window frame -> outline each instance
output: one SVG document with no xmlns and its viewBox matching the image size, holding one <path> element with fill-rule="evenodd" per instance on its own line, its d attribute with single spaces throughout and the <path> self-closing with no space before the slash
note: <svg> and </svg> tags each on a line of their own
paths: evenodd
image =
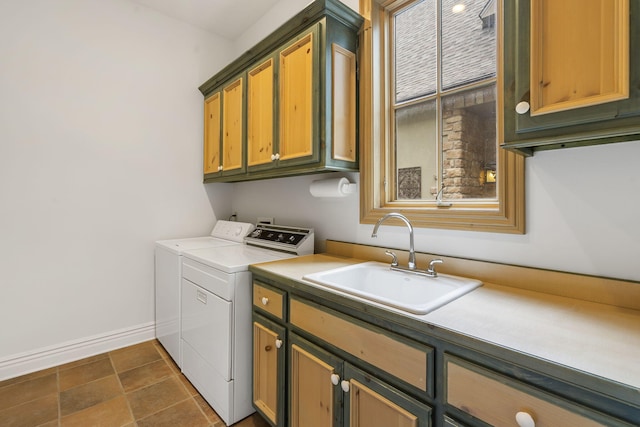
<svg viewBox="0 0 640 427">
<path fill-rule="evenodd" d="M 524 156 L 497 147 L 497 170 L 499 177 L 496 187 L 496 200 L 474 199 L 447 200 L 442 205 L 435 201 L 390 200 L 392 193 L 391 186 L 396 179 L 385 179 L 392 159 L 391 145 L 387 143 L 390 137 L 389 100 L 386 91 L 385 79 L 388 73 L 384 59 L 389 54 L 385 36 L 385 7 L 396 2 L 392 0 L 360 0 L 360 14 L 365 18 L 360 37 L 360 175 L 361 181 L 360 198 L 360 222 L 367 224 L 375 223 L 381 216 L 391 212 L 400 212 L 409 218 L 414 227 L 465 230 L 521 234 L 525 233 L 524 208 Z M 496 94 L 497 146 L 503 139 L 503 47 L 502 5 L 498 1 L 495 21 L 499 23 L 497 31 L 497 81 Z"/>
</svg>

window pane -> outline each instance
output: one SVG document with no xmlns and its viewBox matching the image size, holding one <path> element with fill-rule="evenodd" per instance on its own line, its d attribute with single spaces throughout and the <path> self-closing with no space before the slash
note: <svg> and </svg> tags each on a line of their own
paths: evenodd
<svg viewBox="0 0 640 427">
<path fill-rule="evenodd" d="M 443 194 L 443 199 L 483 198 L 496 198 L 496 184 L 491 172 L 495 172 L 497 151 L 496 134 L 496 85 L 460 92 L 442 98 L 442 119 L 443 123 L 442 136 L 443 178 L 444 187 Z"/>
<path fill-rule="evenodd" d="M 446 89 L 492 77 L 496 75 L 496 30 L 495 26 L 496 0 L 442 0 L 442 87 Z"/>
<path fill-rule="evenodd" d="M 428 101 L 422 103 L 402 108 L 396 111 L 395 119 L 396 141 L 395 149 L 397 178 L 396 200 L 421 199 L 429 199 L 433 200 L 437 191 L 437 172 L 438 168 L 437 147 L 438 142 L 436 121 L 437 121 L 436 101 Z"/>
<path fill-rule="evenodd" d="M 437 78 L 437 43 L 436 10 L 437 2 L 431 0 L 417 2 L 412 6 L 393 15 L 394 40 L 395 90 L 396 102 L 406 101 L 427 94 L 435 93 Z"/>
</svg>

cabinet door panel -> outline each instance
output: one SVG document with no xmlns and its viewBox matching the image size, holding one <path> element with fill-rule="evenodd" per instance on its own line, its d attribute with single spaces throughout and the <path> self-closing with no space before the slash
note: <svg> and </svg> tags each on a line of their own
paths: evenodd
<svg viewBox="0 0 640 427">
<path fill-rule="evenodd" d="M 333 405 L 334 393 L 330 378 L 334 371 L 333 367 L 295 344 L 291 348 L 291 374 L 292 378 L 291 391 L 291 427 L 299 427 L 330 426 L 332 422 L 334 409 Z"/>
<path fill-rule="evenodd" d="M 564 0 L 560 2 L 553 0 L 531 0 L 531 114 L 535 115 L 598 104 L 627 98 L 629 93 L 629 77 L 628 72 L 629 56 L 628 43 L 629 31 L 628 0 Z"/>
<path fill-rule="evenodd" d="M 205 124 L 204 131 L 204 174 L 214 173 L 218 173 L 218 168 L 221 164 L 220 159 L 221 114 L 220 107 L 220 93 L 218 91 L 205 100 L 204 115 L 204 120 Z"/>
<path fill-rule="evenodd" d="M 332 49 L 332 97 L 333 101 L 332 116 L 332 145 L 333 149 L 332 156 L 333 160 L 342 160 L 352 162 L 356 162 L 356 126 L 357 122 L 356 111 L 356 57 L 354 53 L 334 43 Z"/>
<path fill-rule="evenodd" d="M 401 427 L 425 427 L 431 425 L 431 409 L 426 405 L 412 398 L 349 364 L 345 364 L 344 376 L 350 385 L 348 395 L 349 404 L 345 406 L 349 427 L 384 427 L 388 426 Z"/>
<path fill-rule="evenodd" d="M 223 144 L 223 172 L 225 172 L 243 169 L 243 78 L 239 78 L 227 86 L 223 90 L 223 134 L 222 138 Z"/>
<path fill-rule="evenodd" d="M 284 341 L 285 332 L 284 328 L 258 316 L 254 316 L 253 331 L 253 401 L 256 408 L 275 426 L 281 426 L 285 425 L 283 418 L 284 408 L 283 390 L 284 384 L 285 346 L 278 348 L 277 343 L 278 339 Z"/>
<path fill-rule="evenodd" d="M 280 52 L 280 96 L 279 100 L 280 108 L 280 135 L 278 152 L 282 161 L 313 155 L 314 84 L 315 45 L 314 32 L 310 32 L 302 38 Z"/>
<path fill-rule="evenodd" d="M 270 58 L 248 72 L 247 115 L 247 163 L 249 167 L 268 164 L 272 163 L 273 146 L 274 96 L 274 58 Z"/>
</svg>

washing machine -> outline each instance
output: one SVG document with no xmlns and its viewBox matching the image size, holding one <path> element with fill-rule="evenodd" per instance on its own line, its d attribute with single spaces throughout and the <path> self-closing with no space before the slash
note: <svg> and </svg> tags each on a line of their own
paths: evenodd
<svg viewBox="0 0 640 427">
<path fill-rule="evenodd" d="M 233 424 L 253 413 L 252 398 L 252 283 L 248 265 L 284 259 L 313 253 L 314 239 L 313 229 L 275 225 L 260 224 L 244 239 L 245 244 L 225 247 L 196 249 L 185 251 L 182 258 L 181 308 L 182 371 L 227 425 Z"/>
<path fill-rule="evenodd" d="M 155 245 L 155 327 L 156 337 L 174 360 L 178 366 L 182 365 L 180 330 L 180 291 L 182 272 L 182 255 L 184 251 L 204 248 L 243 245 L 243 238 L 254 229 L 253 224 L 232 221 L 218 220 L 209 236 L 190 238 L 157 241 Z"/>
</svg>

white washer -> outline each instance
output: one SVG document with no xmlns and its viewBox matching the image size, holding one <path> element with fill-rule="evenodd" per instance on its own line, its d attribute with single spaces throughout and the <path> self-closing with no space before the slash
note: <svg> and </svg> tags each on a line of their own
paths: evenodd
<svg viewBox="0 0 640 427">
<path fill-rule="evenodd" d="M 209 236 L 157 241 L 155 247 L 155 329 L 157 338 L 178 365 L 182 365 L 180 330 L 180 285 L 182 274 L 182 255 L 185 250 L 236 245 L 243 245 L 243 238 L 254 229 L 253 224 L 218 220 Z"/>
<path fill-rule="evenodd" d="M 258 224 L 252 236 L 259 230 L 265 240 L 260 246 L 243 245 L 190 250 L 183 253 L 183 262 L 181 292 L 181 328 L 183 363 L 182 371 L 228 426 L 255 412 L 252 403 L 252 286 L 251 273 L 247 270 L 250 264 L 279 260 L 313 252 L 313 230 L 289 227 Z M 267 236 L 273 237 L 273 242 L 266 241 Z M 248 236 L 244 241 L 248 242 L 253 239 Z"/>
</svg>

